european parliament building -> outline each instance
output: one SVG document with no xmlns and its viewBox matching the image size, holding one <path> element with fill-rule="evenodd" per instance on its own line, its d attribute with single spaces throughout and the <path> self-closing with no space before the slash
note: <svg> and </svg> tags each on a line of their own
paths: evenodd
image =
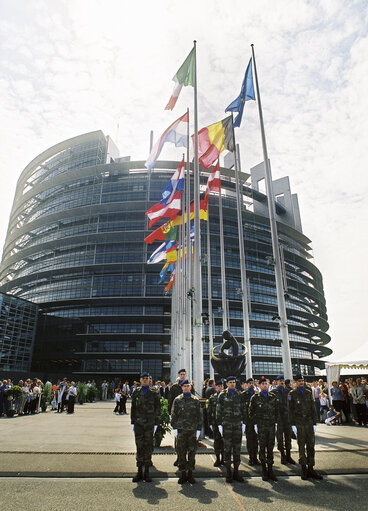
<svg viewBox="0 0 368 511">
<path fill-rule="evenodd" d="M 99 130 L 61 142 L 40 154 L 24 169 L 18 181 L 4 248 L 1 269 L 0 292 L 37 304 L 39 310 L 37 329 L 33 345 L 32 372 L 42 377 L 72 376 L 77 379 L 100 378 L 136 378 L 142 369 L 150 371 L 154 378 L 170 378 L 171 298 L 158 283 L 161 265 L 147 265 L 147 260 L 158 244 L 146 245 L 144 239 L 148 234 L 146 210 L 161 199 L 161 192 L 179 162 L 161 160 L 149 175 L 142 161 L 131 161 L 130 157 L 121 158 L 113 141 Z M 288 177 L 274 181 L 279 241 L 283 254 L 286 289 L 286 302 L 293 369 L 312 376 L 324 367 L 323 357 L 330 354 L 327 316 L 322 277 L 311 256 L 311 241 L 302 232 L 297 196 L 291 193 Z M 249 280 L 250 316 L 253 374 L 274 376 L 282 371 L 280 339 L 277 318 L 277 303 L 266 195 L 262 192 L 263 164 L 241 174 L 243 205 L 242 213 L 247 276 Z M 243 330 L 238 233 L 234 174 L 233 169 L 221 168 L 225 242 L 226 286 L 231 332 L 242 342 Z M 220 343 L 222 330 L 218 202 L 215 195 L 210 197 L 212 291 L 216 344 Z M 203 327 L 204 373 L 209 375 L 208 327 Z M 208 310 L 206 262 L 203 256 L 203 312 Z M 208 171 L 200 168 L 201 186 L 206 187 Z M 202 237 L 202 254 L 207 251 L 204 227 Z"/>
</svg>

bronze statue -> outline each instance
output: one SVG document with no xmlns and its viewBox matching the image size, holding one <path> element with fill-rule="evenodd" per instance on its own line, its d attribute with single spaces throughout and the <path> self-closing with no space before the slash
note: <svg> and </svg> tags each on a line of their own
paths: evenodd
<svg viewBox="0 0 368 511">
<path fill-rule="evenodd" d="M 247 352 L 247 349 L 244 344 L 239 344 L 245 349 L 241 354 L 240 351 L 238 342 L 229 330 L 225 330 L 222 335 L 224 341 L 222 345 L 218 345 L 213 348 L 211 352 L 211 363 L 216 373 L 218 373 L 222 378 L 226 378 L 228 376 L 234 376 L 239 377 L 245 369 L 246 361 L 245 356 Z M 231 350 L 232 354 L 225 353 L 224 350 Z"/>
</svg>

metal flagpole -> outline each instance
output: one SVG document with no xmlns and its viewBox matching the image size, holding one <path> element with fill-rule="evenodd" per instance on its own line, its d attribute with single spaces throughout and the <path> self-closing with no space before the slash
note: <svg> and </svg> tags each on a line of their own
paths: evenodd
<svg viewBox="0 0 368 511">
<path fill-rule="evenodd" d="M 209 334 L 209 366 L 210 378 L 214 379 L 214 369 L 211 363 L 211 355 L 213 347 L 213 321 L 212 298 L 212 286 L 211 277 L 212 279 L 211 270 L 211 257 L 210 234 L 210 225 L 209 204 L 208 200 L 207 209 L 207 262 L 208 294 L 208 316 L 209 324 L 208 322 Z"/>
<path fill-rule="evenodd" d="M 246 357 L 246 375 L 247 379 L 252 377 L 252 363 L 251 352 L 250 331 L 249 320 L 248 297 L 246 268 L 244 244 L 243 222 L 242 213 L 243 208 L 242 191 L 240 188 L 240 181 L 239 177 L 240 171 L 240 166 L 239 145 L 235 143 L 235 133 L 234 136 L 234 144 L 236 149 L 234 154 L 235 158 L 236 195 L 237 201 L 237 212 L 238 228 L 239 248 L 241 279 L 241 290 L 242 300 L 243 320 L 244 344 L 247 350 Z"/>
<path fill-rule="evenodd" d="M 274 264 L 278 308 L 282 355 L 284 374 L 285 379 L 292 379 L 292 369 L 290 349 L 285 301 L 282 270 L 280 256 L 276 219 L 275 201 L 274 196 L 271 171 L 268 157 L 265 134 L 259 89 L 254 49 L 254 45 L 251 44 L 252 51 L 257 102 L 261 129 L 262 144 L 263 150 L 266 188 L 268 204 Z"/>
<path fill-rule="evenodd" d="M 222 188 L 220 184 L 219 203 L 219 216 L 220 238 L 220 247 L 221 269 L 221 279 L 222 301 L 222 308 L 223 322 L 222 326 L 224 331 L 228 329 L 228 311 L 226 295 L 226 282 L 225 265 L 224 242 L 223 221 L 222 198 Z M 221 183 L 221 176 L 220 181 Z"/>
<path fill-rule="evenodd" d="M 186 224 L 186 242 L 185 247 L 186 251 L 185 260 L 185 290 L 186 312 L 186 328 L 185 357 L 185 367 L 187 371 L 188 378 L 192 380 L 192 305 L 190 297 L 188 294 L 191 287 L 191 260 L 192 256 L 190 230 L 190 151 L 189 112 L 189 107 L 187 110 L 188 115 L 187 138 L 187 158 L 186 175 L 185 198 Z"/>
<path fill-rule="evenodd" d="M 193 280 L 194 295 L 193 306 L 193 375 L 196 391 L 199 392 L 202 387 L 204 373 L 203 366 L 202 322 L 202 297 L 201 274 L 201 249 L 200 226 L 200 185 L 199 172 L 198 149 L 198 116 L 197 93 L 197 70 L 196 47 L 196 41 L 194 41 L 194 73 L 195 77 L 194 94 L 194 241 L 194 257 Z"/>
</svg>

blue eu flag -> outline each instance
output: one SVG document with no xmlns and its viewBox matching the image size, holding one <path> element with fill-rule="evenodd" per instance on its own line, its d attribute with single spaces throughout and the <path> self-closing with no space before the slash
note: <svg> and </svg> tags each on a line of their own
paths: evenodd
<svg viewBox="0 0 368 511">
<path fill-rule="evenodd" d="M 241 91 L 238 97 L 226 108 L 225 112 L 238 112 L 233 125 L 235 127 L 239 127 L 241 123 L 243 112 L 245 102 L 251 100 L 255 100 L 255 96 L 254 89 L 252 71 L 252 58 L 251 58 L 247 67 L 242 85 Z"/>
</svg>

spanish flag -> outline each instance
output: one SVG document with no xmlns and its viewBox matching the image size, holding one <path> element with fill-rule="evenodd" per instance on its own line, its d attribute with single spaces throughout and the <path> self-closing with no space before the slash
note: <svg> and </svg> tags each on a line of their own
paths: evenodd
<svg viewBox="0 0 368 511">
<path fill-rule="evenodd" d="M 222 151 L 227 150 L 233 152 L 235 148 L 233 133 L 232 116 L 229 116 L 221 121 L 201 129 L 198 133 L 198 143 L 199 161 L 203 167 L 208 168 L 219 158 L 219 155 Z"/>
</svg>

